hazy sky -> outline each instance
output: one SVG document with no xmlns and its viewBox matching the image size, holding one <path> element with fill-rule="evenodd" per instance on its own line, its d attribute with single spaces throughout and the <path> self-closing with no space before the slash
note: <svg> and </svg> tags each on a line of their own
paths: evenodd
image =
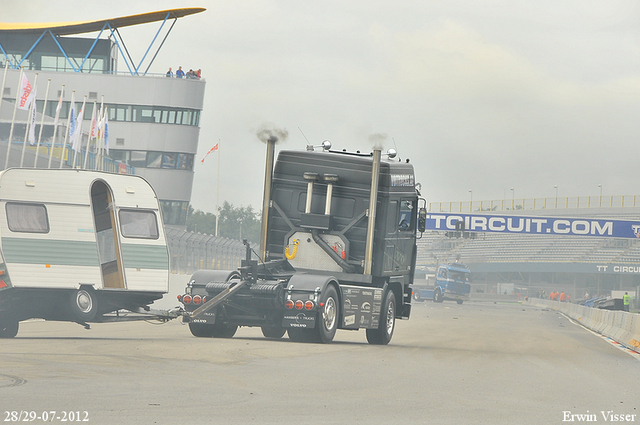
<svg viewBox="0 0 640 425">
<path fill-rule="evenodd" d="M 180 7 L 206 7 L 207 12 L 179 19 L 150 72 L 162 73 L 169 67 L 201 68 L 207 83 L 192 202 L 196 209 L 214 211 L 218 154 L 211 154 L 203 165 L 199 160 L 219 139 L 221 143 L 221 199 L 237 205 L 261 206 L 265 147 L 254 135 L 265 122 L 288 130 L 289 138 L 278 149 L 303 149 L 306 143 L 300 129 L 315 145 L 328 138 L 336 148 L 372 150 L 372 136 L 385 134 L 384 149 L 396 145 L 402 159 L 410 158 L 428 201 L 468 201 L 473 190 L 473 200 L 512 198 L 511 187 L 516 198 L 554 197 L 557 184 L 559 196 L 598 195 L 600 183 L 604 195 L 639 195 L 640 83 L 640 3 L 633 1 L 538 1 L 504 0 L 391 1 L 203 0 L 198 2 L 177 0 L 46 1 L 26 0 L 0 5 L 0 22 L 45 22 L 99 19 Z M 120 30 L 137 61 L 142 57 L 159 23 Z"/>
</svg>

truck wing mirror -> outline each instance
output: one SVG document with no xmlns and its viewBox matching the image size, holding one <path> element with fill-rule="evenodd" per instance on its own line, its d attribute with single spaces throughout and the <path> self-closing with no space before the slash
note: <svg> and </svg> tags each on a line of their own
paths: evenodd
<svg viewBox="0 0 640 425">
<path fill-rule="evenodd" d="M 418 230 L 420 233 L 424 233 L 426 229 L 427 212 L 426 208 L 423 207 L 419 209 L 418 216 Z"/>
</svg>

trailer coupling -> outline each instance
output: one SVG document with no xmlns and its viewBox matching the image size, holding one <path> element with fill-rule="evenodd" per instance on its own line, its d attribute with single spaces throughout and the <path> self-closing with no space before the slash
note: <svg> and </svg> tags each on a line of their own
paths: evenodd
<svg viewBox="0 0 640 425">
<path fill-rule="evenodd" d="M 235 281 L 231 281 L 228 287 L 214 297 L 206 302 L 191 313 L 185 312 L 184 316 L 189 322 L 198 323 L 215 322 L 215 314 L 210 311 L 218 306 L 248 284 L 250 280 L 237 280 Z"/>
<path fill-rule="evenodd" d="M 188 314 L 181 306 L 166 310 L 157 310 L 146 307 L 129 308 L 117 311 L 113 313 L 103 315 L 101 322 L 139 321 L 144 320 L 156 320 L 162 322 L 166 322 Z"/>
</svg>

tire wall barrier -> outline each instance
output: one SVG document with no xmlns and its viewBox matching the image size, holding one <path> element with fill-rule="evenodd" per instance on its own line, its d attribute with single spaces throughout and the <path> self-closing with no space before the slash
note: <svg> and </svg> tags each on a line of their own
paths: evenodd
<svg viewBox="0 0 640 425">
<path fill-rule="evenodd" d="M 640 352 L 640 315 L 638 314 L 621 311 L 613 311 L 587 307 L 581 305 L 541 299 L 531 299 L 529 302 L 534 306 L 556 310 L 577 321 L 586 327 L 600 334 L 604 335 L 625 346 Z"/>
</svg>

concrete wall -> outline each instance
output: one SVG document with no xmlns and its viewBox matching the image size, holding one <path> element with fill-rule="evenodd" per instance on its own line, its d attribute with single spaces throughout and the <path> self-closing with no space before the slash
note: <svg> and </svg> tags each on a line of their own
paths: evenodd
<svg viewBox="0 0 640 425">
<path fill-rule="evenodd" d="M 577 304 L 563 303 L 556 301 L 537 299 L 534 298 L 529 301 L 532 305 L 556 310 L 579 322 L 584 326 L 596 332 L 606 336 L 627 347 L 640 351 L 640 315 L 638 314 L 621 311 L 612 311 L 586 307 Z"/>
</svg>

